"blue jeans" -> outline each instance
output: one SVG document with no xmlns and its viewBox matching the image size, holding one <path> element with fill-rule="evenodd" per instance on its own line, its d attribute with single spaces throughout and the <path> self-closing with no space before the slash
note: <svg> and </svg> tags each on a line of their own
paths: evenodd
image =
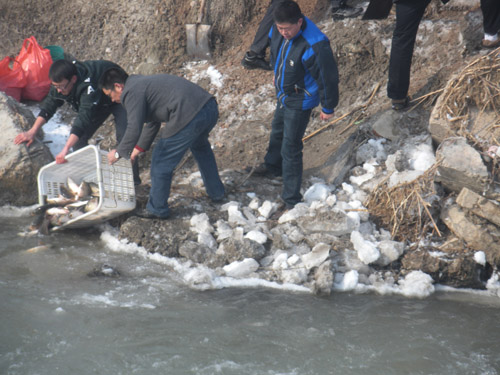
<svg viewBox="0 0 500 375">
<path fill-rule="evenodd" d="M 151 164 L 151 188 L 146 210 L 157 216 L 165 218 L 169 216 L 168 200 L 174 171 L 188 149 L 190 149 L 197 163 L 208 195 L 214 201 L 221 200 L 224 196 L 225 192 L 223 184 L 220 179 L 216 162 L 208 137 L 210 132 L 217 123 L 219 113 L 216 99 L 211 99 L 184 128 L 171 137 L 159 139 L 154 149 Z"/>
<path fill-rule="evenodd" d="M 312 110 L 298 110 L 287 108 L 278 102 L 274 115 L 268 149 L 264 159 L 267 169 L 277 176 L 281 175 L 283 179 L 282 199 L 288 205 L 293 206 L 302 200 L 302 196 L 300 192 L 303 169 L 303 144 L 302 139 L 309 121 Z"/>
</svg>

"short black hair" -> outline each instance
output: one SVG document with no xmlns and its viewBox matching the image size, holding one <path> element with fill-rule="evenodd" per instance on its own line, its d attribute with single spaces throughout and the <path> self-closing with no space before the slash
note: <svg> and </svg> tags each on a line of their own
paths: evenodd
<svg viewBox="0 0 500 375">
<path fill-rule="evenodd" d="M 71 80 L 72 77 L 77 75 L 77 69 L 74 63 L 63 59 L 54 61 L 49 70 L 49 77 L 52 82 L 58 83 L 63 81 L 64 79 Z"/>
<path fill-rule="evenodd" d="M 301 10 L 299 6 L 295 1 L 289 0 L 285 0 L 277 5 L 273 14 L 273 16 L 275 23 L 287 23 L 294 24 L 298 23 L 299 19 L 303 18 Z"/>
<path fill-rule="evenodd" d="M 128 78 L 128 74 L 121 68 L 117 67 L 113 67 L 107 69 L 101 76 L 99 80 L 99 89 L 113 90 L 115 83 L 121 84 L 125 84 L 125 83 Z"/>
</svg>

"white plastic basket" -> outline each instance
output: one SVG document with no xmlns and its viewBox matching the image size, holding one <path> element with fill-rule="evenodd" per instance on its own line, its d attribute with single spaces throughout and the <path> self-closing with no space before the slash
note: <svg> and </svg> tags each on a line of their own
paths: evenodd
<svg viewBox="0 0 500 375">
<path fill-rule="evenodd" d="M 63 228 L 78 228 L 91 226 L 121 215 L 134 209 L 136 205 L 135 192 L 132 167 L 130 161 L 125 159 L 119 159 L 116 163 L 109 165 L 106 152 L 93 145 L 89 145 L 66 156 L 68 162 L 63 164 L 50 163 L 41 168 L 38 174 L 38 182 L 39 204 L 43 205 L 47 198 L 58 198 L 61 186 L 66 186 L 68 177 L 78 184 L 83 181 L 96 183 L 99 188 L 99 202 L 96 208 L 68 221 L 63 225 L 50 229 L 55 230 Z"/>
</svg>

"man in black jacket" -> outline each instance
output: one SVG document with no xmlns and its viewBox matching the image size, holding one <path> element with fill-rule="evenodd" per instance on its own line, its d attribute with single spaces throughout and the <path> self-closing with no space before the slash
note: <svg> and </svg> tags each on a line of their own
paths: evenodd
<svg viewBox="0 0 500 375">
<path fill-rule="evenodd" d="M 291 0 L 285 0 L 278 5 L 274 13 L 275 24 L 270 33 L 271 62 L 275 72 L 274 80 L 277 98 L 277 106 L 274 115 L 268 149 L 264 159 L 265 163 L 258 167 L 257 174 L 283 176 L 282 199 L 287 207 L 291 208 L 303 199 L 300 191 L 302 179 L 302 139 L 313 108 L 321 104 L 320 118 L 325 121 L 331 118 L 338 103 L 338 68 L 328 39 L 313 22 L 303 15 L 297 3 Z"/>
<path fill-rule="evenodd" d="M 89 61 L 71 61 L 63 59 L 54 61 L 49 71 L 49 77 L 52 82 L 52 86 L 46 98 L 41 102 L 39 114 L 30 130 L 17 135 L 14 140 L 15 145 L 26 142 L 28 146 L 32 143 L 39 129 L 56 113 L 57 109 L 66 102 L 78 113 L 72 125 L 69 136 L 64 147 L 55 157 L 56 163 L 62 163 L 66 162 L 65 156 L 69 153 L 71 149 L 76 150 L 88 145 L 89 140 L 97 130 L 112 113 L 114 117 L 116 128 L 116 136 L 118 143 L 125 133 L 127 122 L 126 110 L 118 103 L 113 103 L 98 87 L 99 78 L 104 71 L 112 67 L 120 67 L 116 64 L 107 60 Z M 137 164 L 134 164 L 134 183 L 140 184 L 139 174 Z"/>
</svg>

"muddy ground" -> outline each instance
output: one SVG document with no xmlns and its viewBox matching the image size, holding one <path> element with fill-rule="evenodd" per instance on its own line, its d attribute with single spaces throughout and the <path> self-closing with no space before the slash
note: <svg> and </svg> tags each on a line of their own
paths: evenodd
<svg viewBox="0 0 500 375">
<path fill-rule="evenodd" d="M 0 56 L 17 55 L 24 39 L 33 34 L 41 45 L 59 45 L 79 59 L 108 59 L 118 63 L 131 73 L 150 74 L 160 72 L 185 75 L 216 95 L 220 109 L 220 121 L 211 136 L 220 170 L 236 171 L 235 180 L 228 188 L 233 192 L 245 193 L 245 189 L 269 188 L 269 194 L 279 195 L 279 187 L 253 180 L 248 188 L 244 188 L 247 176 L 242 172 L 246 166 L 258 164 L 262 159 L 266 149 L 274 103 L 271 72 L 244 70 L 240 62 L 268 5 L 269 0 L 214 0 L 209 3 L 204 22 L 212 25 L 212 60 L 186 66 L 191 59 L 185 53 L 186 39 L 185 24 L 196 21 L 198 3 L 194 1 L 166 0 L 157 1 L 147 0 L 123 2 L 116 0 L 89 2 L 81 0 L 59 1 L 22 0 L 18 2 L 0 0 L 0 32 L 6 37 L 0 38 Z M 349 113 L 353 114 L 332 125 L 320 121 L 316 111 L 305 135 L 311 134 L 321 128 L 326 128 L 305 141 L 304 164 L 306 172 L 314 173 L 349 137 L 356 135 L 358 145 L 370 131 L 370 126 L 390 105 L 386 95 L 387 71 L 392 31 L 394 26 L 394 14 L 381 21 L 365 21 L 354 19 L 333 22 L 329 17 L 329 0 L 298 0 L 305 14 L 318 23 L 330 39 L 338 63 L 340 75 L 340 102 L 336 112 L 336 118 Z M 421 25 L 414 53 L 410 94 L 414 99 L 442 88 L 451 74 L 481 53 L 482 16 L 474 1 L 465 6 L 449 4 L 445 7 L 436 1 L 431 4 Z M 418 133 L 426 129 L 434 95 L 407 114 L 404 126 L 409 133 Z M 195 164 L 188 156 L 179 169 L 178 180 L 196 170 Z M 99 131 L 98 137 L 104 137 L 103 147 L 113 146 L 111 123 Z M 148 186 L 148 171 L 146 167 L 143 171 L 144 186 L 138 190 L 139 203 L 143 205 Z M 222 83 L 219 87 L 205 72 L 212 66 L 222 75 Z M 174 183 L 173 195 L 185 193 L 184 186 Z M 350 4 L 366 6 L 365 2 L 354 0 Z M 146 166 L 150 157 L 149 153 L 141 163 Z M 185 207 L 183 203 L 174 201 L 172 206 Z M 190 197 L 196 201 L 198 192 L 193 192 Z"/>
</svg>

